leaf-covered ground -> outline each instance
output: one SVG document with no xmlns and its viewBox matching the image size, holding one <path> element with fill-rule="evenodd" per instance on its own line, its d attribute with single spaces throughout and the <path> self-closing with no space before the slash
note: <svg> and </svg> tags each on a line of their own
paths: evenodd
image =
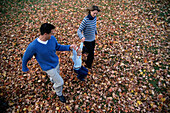
<svg viewBox="0 0 170 113">
<path fill-rule="evenodd" d="M 0 68 L 0 106 L 1 112 L 6 110 L 8 112 L 50 112 L 72 112 L 76 113 L 81 112 L 145 112 L 169 112 L 169 97 L 170 93 L 169 84 L 170 79 L 169 66 L 169 39 L 168 39 L 170 20 L 169 15 L 170 13 L 168 0 L 84 0 L 14 0 L 2 0 L 0 7 L 0 26 L 0 57 L 1 61 Z M 34 57 L 29 61 L 28 66 L 30 69 L 29 73 L 24 74 L 22 71 L 22 57 L 29 43 L 39 36 L 39 28 L 42 23 L 48 22 L 54 24 L 56 27 L 56 32 L 54 35 L 60 44 L 67 44 L 78 43 L 79 39 L 77 35 L 77 30 L 82 20 L 86 15 L 84 8 L 92 4 L 96 4 L 103 11 L 99 13 L 97 23 L 98 35 L 96 39 L 96 43 L 94 65 L 84 83 L 76 79 L 76 75 L 73 70 L 73 63 L 70 58 L 70 52 L 56 52 L 60 58 L 60 65 L 61 75 L 65 81 L 64 86 L 63 93 L 67 100 L 66 105 L 60 102 L 54 91 L 46 73 L 41 70 L 41 69 Z"/>
</svg>

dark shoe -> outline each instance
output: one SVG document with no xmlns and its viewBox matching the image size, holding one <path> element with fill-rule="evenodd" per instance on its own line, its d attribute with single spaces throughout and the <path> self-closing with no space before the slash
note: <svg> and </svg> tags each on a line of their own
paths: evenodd
<svg viewBox="0 0 170 113">
<path fill-rule="evenodd" d="M 62 95 L 63 96 L 58 96 L 61 102 L 66 103 L 65 97 Z"/>
<path fill-rule="evenodd" d="M 85 81 L 84 78 L 80 77 L 80 75 L 77 75 L 77 78 L 82 81 Z"/>
<path fill-rule="evenodd" d="M 85 79 L 83 78 L 79 79 L 82 81 L 85 81 Z"/>
</svg>

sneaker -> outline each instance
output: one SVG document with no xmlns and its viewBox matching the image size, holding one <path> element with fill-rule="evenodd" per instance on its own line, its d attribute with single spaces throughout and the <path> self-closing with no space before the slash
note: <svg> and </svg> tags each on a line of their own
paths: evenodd
<svg viewBox="0 0 170 113">
<path fill-rule="evenodd" d="M 82 81 L 85 81 L 85 79 L 81 77 L 79 76 L 81 75 L 77 75 L 77 78 Z"/>
<path fill-rule="evenodd" d="M 85 81 L 85 79 L 83 78 L 79 79 L 82 81 Z"/>
<path fill-rule="evenodd" d="M 60 101 L 64 103 L 66 103 L 65 97 L 62 95 L 63 96 L 58 96 Z"/>
</svg>

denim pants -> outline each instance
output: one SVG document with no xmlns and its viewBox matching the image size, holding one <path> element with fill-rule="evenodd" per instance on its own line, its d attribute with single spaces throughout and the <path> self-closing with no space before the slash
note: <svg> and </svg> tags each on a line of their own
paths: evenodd
<svg viewBox="0 0 170 113">
<path fill-rule="evenodd" d="M 75 73 L 77 73 L 78 74 L 80 78 L 82 78 L 86 77 L 88 73 L 88 69 L 83 66 L 80 67 L 82 68 L 77 69 L 79 70 L 74 69 Z"/>
<path fill-rule="evenodd" d="M 60 96 L 62 95 L 63 86 L 64 82 L 62 78 L 59 74 L 60 72 L 59 67 L 59 63 L 55 68 L 45 71 L 49 76 L 52 83 L 54 83 L 53 86 L 54 90 L 55 90 L 57 95 Z"/>
</svg>

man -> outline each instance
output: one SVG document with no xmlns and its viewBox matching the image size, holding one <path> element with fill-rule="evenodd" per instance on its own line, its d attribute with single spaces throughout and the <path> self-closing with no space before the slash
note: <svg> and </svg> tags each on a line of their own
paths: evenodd
<svg viewBox="0 0 170 113">
<path fill-rule="evenodd" d="M 52 35 L 53 31 L 55 28 L 55 26 L 48 23 L 45 23 L 41 25 L 40 29 L 41 35 L 28 45 L 28 46 L 22 60 L 22 71 L 25 72 L 29 71 L 29 69 L 27 67 L 27 63 L 33 56 L 34 55 L 39 64 L 43 71 L 44 71 L 49 75 L 50 79 L 54 84 L 53 83 L 53 88 L 54 88 L 61 102 L 65 103 L 66 101 L 62 93 L 63 87 L 64 82 L 62 78 L 59 74 L 59 59 L 57 55 L 56 56 L 56 51 L 70 51 L 73 47 L 75 50 L 76 46 L 77 45 L 71 44 L 73 45 L 61 45 L 57 42 L 56 38 Z"/>
</svg>

